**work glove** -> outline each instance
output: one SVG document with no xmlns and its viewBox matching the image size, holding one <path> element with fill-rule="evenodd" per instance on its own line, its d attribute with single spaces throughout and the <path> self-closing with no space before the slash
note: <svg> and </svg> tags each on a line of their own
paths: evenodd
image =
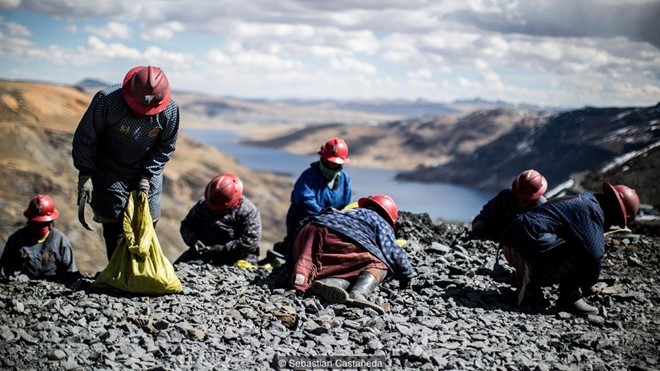
<svg viewBox="0 0 660 371">
<path fill-rule="evenodd" d="M 92 180 L 91 176 L 87 175 L 79 175 L 78 184 L 78 200 L 77 204 L 80 205 L 80 202 L 83 196 L 87 196 L 87 203 L 91 203 L 92 198 L 93 186 Z"/>
<path fill-rule="evenodd" d="M 203 255 L 210 250 L 209 249 L 202 241 L 197 240 L 192 247 L 194 251 L 201 255 Z"/>
<path fill-rule="evenodd" d="M 150 190 L 150 185 L 149 178 L 143 177 L 141 177 L 138 187 L 141 192 L 146 192 L 144 193 L 148 194 Z"/>
<path fill-rule="evenodd" d="M 203 255 L 201 256 L 207 255 L 210 253 L 219 253 L 225 250 L 225 246 L 219 244 L 215 245 L 206 245 L 200 241 L 198 239 L 194 244 L 193 248 L 198 254 Z"/>
</svg>

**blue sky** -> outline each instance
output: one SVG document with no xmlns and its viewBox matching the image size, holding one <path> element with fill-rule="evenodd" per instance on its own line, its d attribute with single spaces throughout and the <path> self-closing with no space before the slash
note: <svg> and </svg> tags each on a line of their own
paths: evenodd
<svg viewBox="0 0 660 371">
<path fill-rule="evenodd" d="M 196 91 L 213 95 L 253 98 L 422 99 L 441 102 L 475 98 L 552 106 L 604 106 L 655 105 L 660 97 L 660 0 L 330 0 L 240 0 L 166 0 L 0 0 L 0 78 L 42 80 L 72 85 L 87 77 L 117 83 L 133 65 L 155 65 L 164 69 L 174 89 Z"/>
</svg>

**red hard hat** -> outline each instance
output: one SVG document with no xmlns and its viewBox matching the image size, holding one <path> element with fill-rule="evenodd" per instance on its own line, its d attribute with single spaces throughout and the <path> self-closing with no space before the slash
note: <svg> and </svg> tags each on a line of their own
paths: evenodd
<svg viewBox="0 0 660 371">
<path fill-rule="evenodd" d="M 165 74 L 160 68 L 151 66 L 139 66 L 131 69 L 126 75 L 123 82 L 122 91 L 124 98 L 132 110 L 136 113 L 149 116 L 157 114 L 166 108 L 171 98 L 171 89 L 167 78 Z"/>
<path fill-rule="evenodd" d="M 24 216 L 30 221 L 35 222 L 49 222 L 55 220 L 59 215 L 59 211 L 56 209 L 52 200 L 48 195 L 37 194 L 30 201 L 27 208 L 24 212 Z"/>
<path fill-rule="evenodd" d="M 512 185 L 512 189 L 515 196 L 521 204 L 526 204 L 537 200 L 544 194 L 547 189 L 547 181 L 538 171 L 531 169 L 524 171 L 514 178 Z"/>
<path fill-rule="evenodd" d="M 340 164 L 346 164 L 350 163 L 348 156 L 348 147 L 345 141 L 342 139 L 334 137 L 326 142 L 321 148 L 318 152 L 322 159 L 333 163 Z"/>
<path fill-rule="evenodd" d="M 398 215 L 398 208 L 395 202 L 390 196 L 386 195 L 375 195 L 364 198 L 360 198 L 358 201 L 358 207 L 366 207 L 369 205 L 374 205 L 381 210 L 385 212 L 388 217 L 388 221 L 394 228 Z"/>
<path fill-rule="evenodd" d="M 635 190 L 623 185 L 618 185 L 614 186 L 604 181 L 602 186 L 603 190 L 603 193 L 611 199 L 616 205 L 615 209 L 620 210 L 614 218 L 614 223 L 619 226 L 624 227 L 626 226 L 634 220 L 639 210 L 640 204 L 639 198 Z"/>
<path fill-rule="evenodd" d="M 215 176 L 208 184 L 205 191 L 205 203 L 211 210 L 217 213 L 223 213 L 235 208 L 239 203 L 242 197 L 243 191 L 243 182 L 236 176 L 229 173 L 225 173 Z"/>
</svg>

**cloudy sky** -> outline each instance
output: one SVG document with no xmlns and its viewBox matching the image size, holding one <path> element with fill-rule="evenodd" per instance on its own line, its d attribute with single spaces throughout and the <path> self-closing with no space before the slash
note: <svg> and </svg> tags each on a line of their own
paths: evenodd
<svg viewBox="0 0 660 371">
<path fill-rule="evenodd" d="M 0 78 L 46 80 L 70 85 L 88 77 L 118 83 L 132 66 L 149 64 L 163 67 L 174 88 L 218 95 L 257 98 L 424 99 L 442 102 L 480 97 L 484 99 L 555 106 L 597 106 L 654 105 L 660 100 L 660 0 L 263 0 L 163 0 L 0 0 Z"/>
</svg>

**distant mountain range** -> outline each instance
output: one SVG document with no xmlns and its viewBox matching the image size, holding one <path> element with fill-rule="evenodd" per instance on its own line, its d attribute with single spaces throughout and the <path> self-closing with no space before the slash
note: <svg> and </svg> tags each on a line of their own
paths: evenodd
<svg viewBox="0 0 660 371">
<path fill-rule="evenodd" d="M 218 97 L 192 92 L 179 91 L 175 89 L 172 94 L 186 112 L 193 112 L 198 115 L 210 118 L 218 118 L 231 123 L 261 122 L 271 124 L 305 123 L 309 124 L 337 122 L 346 123 L 372 123 L 388 120 L 429 116 L 459 115 L 479 110 L 506 108 L 517 108 L 533 111 L 559 111 L 563 108 L 553 107 L 543 107 L 531 104 L 515 104 L 502 101 L 490 101 L 479 98 L 467 100 L 458 100 L 448 103 L 434 102 L 422 99 L 413 100 L 395 99 L 349 100 L 323 99 L 265 99 L 229 97 Z M 100 80 L 88 78 L 81 81 L 75 85 L 78 89 L 89 92 L 101 89 L 112 84 Z M 308 115 L 310 109 L 315 111 L 314 115 Z"/>
<path fill-rule="evenodd" d="M 564 112 L 540 111 L 506 108 L 476 111 L 463 116 L 431 116 L 392 121 L 375 125 L 337 125 L 311 126 L 276 138 L 250 142 L 256 145 L 266 145 L 300 153 L 307 142 L 321 142 L 325 137 L 341 135 L 349 145 L 352 166 L 389 167 L 404 169 L 397 177 L 402 180 L 459 184 L 491 191 L 509 187 L 514 176 L 525 169 L 534 168 L 543 173 L 551 187 L 558 185 L 576 173 L 596 170 L 622 156 L 634 153 L 660 142 L 660 105 L 652 107 L 603 108 L 588 107 Z M 616 171 L 599 173 L 593 177 L 601 180 L 620 179 L 655 189 L 658 183 L 644 181 L 652 176 L 638 171 L 634 177 L 623 176 L 628 168 L 619 166 Z M 644 163 L 646 157 L 639 155 L 636 167 L 660 174 L 653 166 Z M 656 190 L 642 189 L 639 194 L 644 194 L 649 203 L 658 202 Z M 590 187 L 598 182 L 591 182 L 588 189 L 598 191 Z"/>
</svg>

